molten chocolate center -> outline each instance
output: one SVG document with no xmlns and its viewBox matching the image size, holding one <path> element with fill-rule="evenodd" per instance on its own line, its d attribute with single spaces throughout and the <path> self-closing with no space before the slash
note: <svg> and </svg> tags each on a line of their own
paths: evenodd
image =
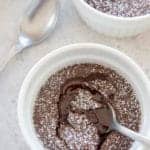
<svg viewBox="0 0 150 150">
<path fill-rule="evenodd" d="M 111 113 L 107 103 L 107 98 L 112 98 L 113 94 L 114 93 L 110 93 L 110 95 L 104 96 L 101 92 L 96 89 L 91 85 L 87 82 L 92 81 L 98 79 L 107 81 L 107 75 L 98 73 L 93 73 L 95 74 L 90 74 L 88 77 L 84 78 L 83 77 L 73 78 L 66 81 L 63 85 L 60 90 L 60 98 L 58 104 L 58 108 L 59 118 L 57 128 L 57 136 L 60 137 L 60 133 L 59 135 L 61 125 L 71 125 L 68 121 L 67 119 L 70 111 L 71 112 L 72 112 L 80 114 L 84 114 L 90 122 L 92 124 L 97 128 L 98 133 L 102 140 L 103 139 L 104 140 L 110 131 L 110 126 L 112 119 Z M 75 100 L 76 95 L 79 94 L 76 92 L 80 89 L 85 90 L 91 93 L 92 97 L 92 100 L 97 102 L 97 103 L 101 104 L 99 108 L 93 109 L 87 109 L 87 110 L 79 108 L 73 109 L 71 103 L 71 102 Z"/>
</svg>

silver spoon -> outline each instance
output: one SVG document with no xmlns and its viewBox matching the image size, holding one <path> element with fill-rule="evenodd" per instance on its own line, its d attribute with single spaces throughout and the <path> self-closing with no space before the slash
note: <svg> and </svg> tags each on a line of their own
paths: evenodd
<svg viewBox="0 0 150 150">
<path fill-rule="evenodd" d="M 2 59 L 0 59 L 0 71 L 2 71 L 11 58 L 24 49 L 32 46 L 38 44 L 47 38 L 52 31 L 53 31 L 57 21 L 59 10 L 59 4 L 58 0 L 33 0 L 28 9 L 27 12 L 23 18 L 20 25 L 20 30 L 17 42 L 16 43 L 11 49 L 11 50 L 2 57 Z"/>
<path fill-rule="evenodd" d="M 144 144 L 146 145 L 144 146 L 150 146 L 150 138 L 147 137 L 142 135 L 139 133 L 132 131 L 134 130 L 129 129 L 126 127 L 121 125 L 117 120 L 115 111 L 113 107 L 109 104 L 107 105 L 109 106 L 112 116 L 112 121 L 110 127 L 110 129 L 115 130 L 132 139 L 133 140 L 141 142 Z"/>
</svg>

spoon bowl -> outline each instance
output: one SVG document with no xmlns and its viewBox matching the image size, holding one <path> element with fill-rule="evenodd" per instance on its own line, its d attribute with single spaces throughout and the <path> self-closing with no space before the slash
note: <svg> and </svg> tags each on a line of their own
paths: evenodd
<svg viewBox="0 0 150 150">
<path fill-rule="evenodd" d="M 59 4 L 57 0 L 39 0 L 35 2 L 33 1 L 30 8 L 29 9 L 26 16 L 22 19 L 22 21 L 20 25 L 20 33 L 19 37 L 20 41 L 20 44 L 27 45 L 27 47 L 32 45 L 37 44 L 46 39 L 53 30 L 57 22 L 59 10 Z"/>
<path fill-rule="evenodd" d="M 34 46 L 34 45 L 38 44 L 47 38 L 54 29 L 54 28 L 56 25 L 59 13 L 59 4 L 58 0 L 33 0 L 29 7 L 20 24 L 20 31 L 18 37 L 18 39 L 16 43 L 5 56 L 4 55 L 0 61 L 0 71 L 2 71 L 11 58 L 24 49 L 28 47 Z"/>
</svg>

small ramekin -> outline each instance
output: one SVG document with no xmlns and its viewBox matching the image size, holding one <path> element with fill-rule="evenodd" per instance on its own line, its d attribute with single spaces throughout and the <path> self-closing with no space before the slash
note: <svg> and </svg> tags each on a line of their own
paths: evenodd
<svg viewBox="0 0 150 150">
<path fill-rule="evenodd" d="M 102 45 L 89 43 L 80 44 L 70 45 L 56 50 L 50 53 L 39 61 L 31 70 L 25 79 L 22 86 L 19 94 L 18 109 L 18 114 L 19 124 L 26 141 L 32 150 L 40 150 L 44 149 L 41 142 L 37 137 L 34 127 L 32 118 L 33 114 L 33 109 L 34 103 L 36 99 L 37 94 L 41 86 L 43 85 L 50 75 L 63 68 L 73 64 L 82 63 L 93 63 L 102 64 L 114 69 L 121 74 L 127 78 L 132 85 L 137 94 L 141 106 L 142 114 L 142 118 L 140 132 L 145 135 L 150 136 L 150 110 L 149 112 L 150 104 L 150 83 L 148 79 L 140 68 L 127 56 L 119 51 L 109 47 Z M 134 150 L 143 150 L 143 145 L 139 143 L 135 142 L 131 149 Z"/>
<path fill-rule="evenodd" d="M 73 0 L 73 2 L 78 12 L 81 17 L 86 23 L 89 26 L 96 31 L 100 33 L 105 35 L 110 36 L 121 38 L 126 37 L 135 36 L 150 29 L 150 14 L 145 15 L 141 16 L 133 17 L 120 17 L 112 15 L 107 14 L 99 11 L 92 7 L 83 0 Z"/>
</svg>

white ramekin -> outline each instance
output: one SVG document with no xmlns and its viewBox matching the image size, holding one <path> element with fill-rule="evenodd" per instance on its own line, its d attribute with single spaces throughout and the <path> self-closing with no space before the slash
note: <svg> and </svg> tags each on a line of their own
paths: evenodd
<svg viewBox="0 0 150 150">
<path fill-rule="evenodd" d="M 48 78 L 50 75 L 66 66 L 78 63 L 96 63 L 105 65 L 114 69 L 121 74 L 127 78 L 132 85 L 136 92 L 139 99 L 142 110 L 142 120 L 140 132 L 145 135 L 150 136 L 150 110 L 149 112 L 150 104 L 150 83 L 148 79 L 140 68 L 127 56 L 119 51 L 109 47 L 103 45 L 88 43 L 90 44 L 85 43 L 81 44 L 76 44 L 67 46 L 56 50 L 50 53 L 38 62 L 31 70 L 25 79 L 21 88 L 19 96 L 18 107 L 18 114 L 19 124 L 23 134 L 28 144 L 32 150 L 42 150 L 43 148 L 41 143 L 37 137 L 35 131 L 32 118 L 34 102 L 37 94 L 40 88 Z M 144 150 L 143 145 L 135 142 L 131 149 L 134 150 Z"/>
<path fill-rule="evenodd" d="M 88 25 L 93 29 L 98 32 L 104 34 L 108 36 L 119 37 L 121 38 L 126 37 L 135 36 L 150 29 L 150 14 L 144 15 L 145 16 L 131 17 L 119 17 L 111 15 L 106 14 L 99 11 L 92 7 L 83 0 L 73 0 L 74 5 L 75 5 L 78 12 L 81 17 L 86 23 Z"/>
</svg>

